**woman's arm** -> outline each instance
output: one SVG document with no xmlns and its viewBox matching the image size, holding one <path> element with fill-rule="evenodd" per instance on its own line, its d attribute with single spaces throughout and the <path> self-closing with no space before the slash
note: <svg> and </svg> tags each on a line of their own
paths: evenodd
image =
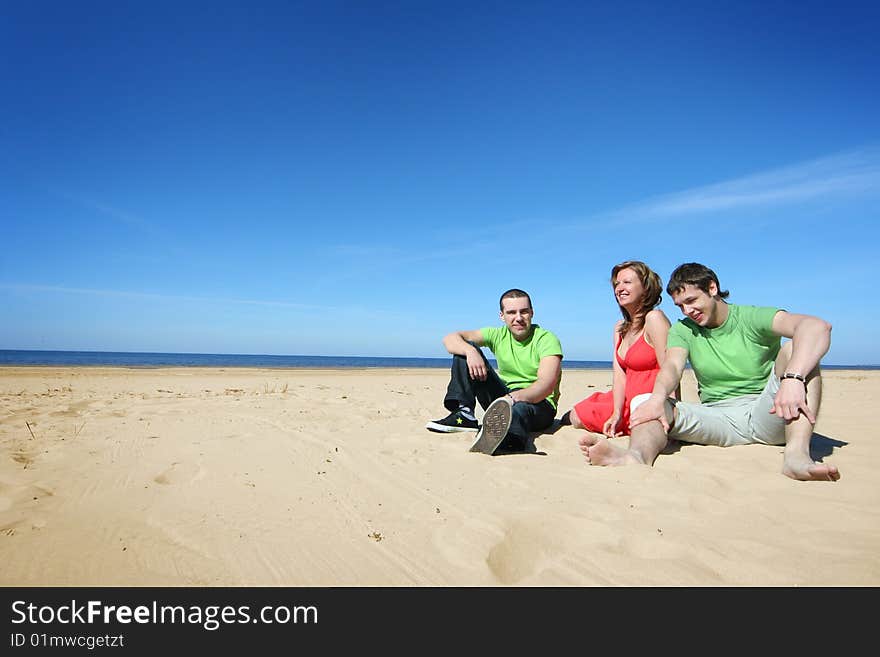
<svg viewBox="0 0 880 657">
<path fill-rule="evenodd" d="M 658 364 L 661 369 L 667 357 L 666 347 L 668 335 L 671 324 L 663 311 L 658 309 L 653 309 L 647 314 L 645 320 L 645 341 L 654 349 Z M 676 399 L 681 399 L 680 384 L 674 390 L 672 395 Z"/>
</svg>

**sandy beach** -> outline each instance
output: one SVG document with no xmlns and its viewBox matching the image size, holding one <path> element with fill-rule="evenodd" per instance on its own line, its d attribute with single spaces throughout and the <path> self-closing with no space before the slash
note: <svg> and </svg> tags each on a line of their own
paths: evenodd
<svg viewBox="0 0 880 657">
<path fill-rule="evenodd" d="M 723 448 L 682 445 L 659 456 L 655 467 L 600 468 L 587 466 L 576 444 L 579 433 L 568 426 L 535 437 L 533 453 L 487 456 L 468 452 L 474 433 L 438 434 L 424 430 L 425 421 L 444 416 L 441 402 L 449 372 L 438 369 L 377 370 L 163 369 L 7 367 L 0 370 L 0 586 L 877 586 L 880 582 L 880 442 L 868 417 L 880 390 L 880 371 L 825 371 L 823 407 L 813 440 L 814 455 L 837 464 L 843 476 L 837 483 L 795 482 L 781 475 L 781 448 L 762 446 Z M 610 370 L 563 370 L 561 410 L 593 391 L 610 388 Z M 683 389 L 685 399 L 696 398 L 690 371 Z"/>
</svg>

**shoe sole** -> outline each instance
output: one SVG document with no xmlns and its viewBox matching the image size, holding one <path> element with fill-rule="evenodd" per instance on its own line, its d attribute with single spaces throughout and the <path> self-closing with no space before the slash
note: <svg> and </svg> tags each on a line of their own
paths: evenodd
<svg viewBox="0 0 880 657">
<path fill-rule="evenodd" d="M 445 425 L 433 422 L 429 422 L 424 427 L 430 431 L 444 433 L 464 432 L 473 431 L 478 431 L 478 429 L 474 427 L 457 427 Z"/>
<path fill-rule="evenodd" d="M 512 415 L 512 405 L 508 398 L 503 397 L 491 402 L 484 415 L 481 428 L 477 434 L 476 440 L 469 451 L 492 455 L 504 439 L 510 427 Z"/>
</svg>

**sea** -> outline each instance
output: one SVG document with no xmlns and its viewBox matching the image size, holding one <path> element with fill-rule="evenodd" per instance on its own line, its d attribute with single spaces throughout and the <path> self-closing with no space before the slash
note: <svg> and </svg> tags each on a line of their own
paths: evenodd
<svg viewBox="0 0 880 657">
<path fill-rule="evenodd" d="M 0 366 L 103 366 L 133 368 L 190 367 L 226 368 L 231 367 L 292 369 L 364 369 L 387 368 L 449 368 L 452 357 L 437 358 L 352 356 L 279 355 L 179 353 L 79 351 L 21 350 L 0 350 Z M 611 361 L 574 360 L 564 359 L 563 369 L 611 369 Z M 880 369 L 880 365 L 827 365 L 823 363 L 823 369 L 847 369 L 870 370 Z M 498 364 L 490 357 L 489 361 L 494 367 Z"/>
</svg>

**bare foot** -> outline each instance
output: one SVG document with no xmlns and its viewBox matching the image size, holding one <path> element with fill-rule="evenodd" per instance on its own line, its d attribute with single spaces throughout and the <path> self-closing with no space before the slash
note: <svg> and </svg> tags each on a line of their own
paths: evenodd
<svg viewBox="0 0 880 657">
<path fill-rule="evenodd" d="M 589 450 L 595 443 L 597 437 L 589 433 L 584 433 L 578 440 L 579 447 L 584 454 L 585 458 L 589 461 Z"/>
<path fill-rule="evenodd" d="M 840 473 L 836 466 L 822 463 L 816 463 L 806 456 L 785 455 L 782 473 L 790 478 L 801 481 L 836 481 L 840 479 Z"/>
<path fill-rule="evenodd" d="M 588 463 L 592 465 L 609 466 L 635 464 L 644 464 L 639 455 L 632 451 L 613 445 L 605 437 L 589 433 L 587 433 L 579 439 L 578 443 Z"/>
</svg>

